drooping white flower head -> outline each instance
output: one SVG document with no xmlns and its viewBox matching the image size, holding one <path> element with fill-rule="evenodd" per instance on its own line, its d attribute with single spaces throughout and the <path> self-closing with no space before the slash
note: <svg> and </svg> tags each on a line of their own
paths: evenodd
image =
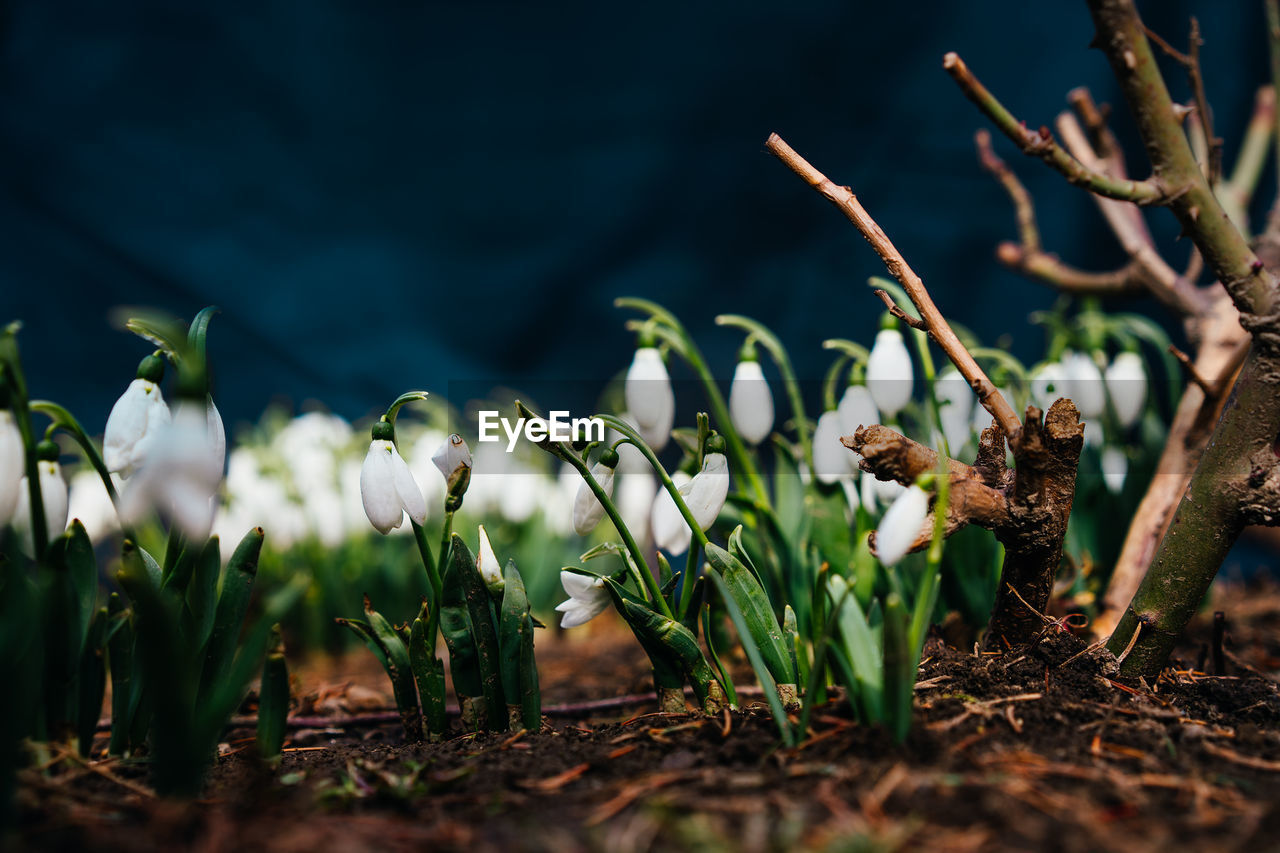
<svg viewBox="0 0 1280 853">
<path fill-rule="evenodd" d="M 775 412 L 772 394 L 758 361 L 753 359 L 738 361 L 731 385 L 729 402 L 731 419 L 735 428 L 745 441 L 753 445 L 758 445 L 768 437 L 773 428 Z"/>
<path fill-rule="evenodd" d="M 886 566 L 893 566 L 904 557 L 919 532 L 928 512 L 928 494 L 916 484 L 905 488 L 886 511 L 877 529 L 875 546 L 878 558 Z"/>
<path fill-rule="evenodd" d="M 729 483 L 728 460 L 723 452 L 710 452 L 705 454 L 702 469 L 687 483 L 679 487 L 679 491 L 701 530 L 705 531 L 713 525 L 725 503 L 727 498 Z"/>
<path fill-rule="evenodd" d="M 588 535 L 600 521 L 605 512 L 604 506 L 598 499 L 584 478 L 578 487 L 573 506 L 573 523 L 575 532 L 581 536 Z M 607 451 L 591 470 L 591 474 L 607 497 L 612 496 L 618 456 L 616 452 Z"/>
<path fill-rule="evenodd" d="M 143 466 L 129 481 L 120 502 L 121 518 L 125 524 L 134 524 L 153 510 L 169 518 L 191 541 L 204 541 L 211 529 L 215 508 L 213 497 L 221 481 L 225 449 L 225 433 L 219 434 L 222 419 L 210 417 L 211 403 L 180 402 L 168 426 L 159 432 Z"/>
<path fill-rule="evenodd" d="M 68 487 L 63 478 L 55 449 L 51 453 L 41 452 L 37 465 L 46 532 L 46 541 L 51 541 L 66 529 L 68 518 Z M 31 512 L 30 492 L 27 478 L 23 477 L 20 482 L 20 490 L 14 515 L 13 526 L 19 534 L 21 545 L 26 553 L 32 556 L 35 552 L 33 537 L 33 520 Z"/>
<path fill-rule="evenodd" d="M 1066 372 L 1061 364 L 1056 362 L 1047 362 L 1036 367 L 1030 375 L 1031 402 L 1045 413 L 1057 399 L 1069 395 L 1069 381 Z"/>
<path fill-rule="evenodd" d="M 1063 354 L 1061 362 L 1068 384 L 1071 397 L 1081 417 L 1088 419 L 1100 417 L 1104 413 L 1106 404 L 1106 392 L 1102 373 L 1090 355 L 1073 351 L 1068 351 Z"/>
<path fill-rule="evenodd" d="M 577 627 L 591 620 L 609 607 L 611 600 L 603 578 L 593 578 L 563 569 L 560 574 L 562 586 L 570 598 L 556 607 L 557 611 L 562 613 L 561 628 L 566 629 Z"/>
<path fill-rule="evenodd" d="M 1100 462 L 1105 485 L 1111 493 L 1116 494 L 1122 491 L 1126 479 L 1128 466 L 1128 459 L 1123 449 L 1111 445 L 1102 450 Z"/>
<path fill-rule="evenodd" d="M 934 386 L 942 429 L 952 453 L 960 451 L 970 438 L 973 408 L 977 398 L 968 383 L 954 366 L 949 366 L 940 372 Z"/>
<path fill-rule="evenodd" d="M 814 474 L 820 482 L 829 485 L 842 479 L 852 477 L 856 470 L 856 457 L 839 439 L 846 434 L 843 422 L 837 409 L 823 413 L 818 419 L 813 436 L 813 456 Z"/>
<path fill-rule="evenodd" d="M 652 346 L 642 346 L 636 350 L 624 384 L 624 395 L 627 408 L 633 418 L 641 436 L 656 452 L 667 445 L 674 422 L 675 404 L 674 394 L 668 372 L 658 349 Z"/>
<path fill-rule="evenodd" d="M 1147 390 L 1147 380 L 1142 359 L 1138 352 L 1120 352 L 1108 367 L 1105 377 L 1107 390 L 1121 427 L 1127 428 L 1136 423 L 1145 405 Z"/>
<path fill-rule="evenodd" d="M 913 368 L 911 358 L 901 334 L 897 329 L 883 329 L 878 333 L 867 362 L 866 373 L 867 386 L 880 411 L 891 420 L 905 407 L 912 397 L 913 385 Z"/>
<path fill-rule="evenodd" d="M 0 529 L 10 522 L 16 508 L 20 492 L 20 484 L 24 476 L 25 464 L 25 451 L 20 431 L 9 409 L 0 409 Z"/>
<path fill-rule="evenodd" d="M 109 472 L 118 473 L 126 479 L 141 467 L 157 436 L 171 421 L 170 411 L 156 383 L 144 378 L 135 378 L 114 405 L 106 422 L 103 443 L 103 460 Z"/>
<path fill-rule="evenodd" d="M 670 494 L 663 487 L 658 492 L 653 504 L 650 521 L 655 547 L 673 554 L 680 554 L 686 552 L 691 542 L 692 533 Z M 670 476 L 678 491 L 692 480 L 691 476 L 683 470 L 679 470 Z"/>
<path fill-rule="evenodd" d="M 850 384 L 846 389 L 838 404 L 839 426 L 842 435 L 853 435 L 859 427 L 877 424 L 881 421 L 880 412 L 870 391 L 864 384 Z"/>
<path fill-rule="evenodd" d="M 487 533 L 483 525 L 479 525 L 479 545 L 476 560 L 476 566 L 485 584 L 491 591 L 500 592 L 504 586 L 504 580 L 500 563 L 494 551 Z"/>
<path fill-rule="evenodd" d="M 365 513 L 376 530 L 384 534 L 400 527 L 405 513 L 413 521 L 421 525 L 425 520 L 427 509 L 423 494 L 404 459 L 400 456 L 392 438 L 394 432 L 384 420 L 374 425 L 373 438 L 361 469 L 360 487 Z"/>
</svg>

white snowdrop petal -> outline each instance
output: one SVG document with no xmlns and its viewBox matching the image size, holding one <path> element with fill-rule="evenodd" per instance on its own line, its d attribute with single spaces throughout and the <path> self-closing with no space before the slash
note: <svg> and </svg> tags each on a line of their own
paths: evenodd
<svg viewBox="0 0 1280 853">
<path fill-rule="evenodd" d="M 881 562 L 887 566 L 893 566 L 904 557 L 919 532 L 928 512 L 928 494 L 918 486 L 912 485 L 904 490 L 885 512 L 876 533 L 876 551 Z"/>
<path fill-rule="evenodd" d="M 1145 404 L 1147 392 L 1147 380 L 1144 366 L 1140 355 L 1133 352 L 1123 352 L 1117 355 L 1107 370 L 1105 377 L 1107 390 L 1121 427 L 1127 428 L 1136 423 L 1141 414 Z"/>
<path fill-rule="evenodd" d="M 479 525 L 479 543 L 477 559 L 477 567 L 486 585 L 490 587 L 503 585 L 503 578 L 501 566 L 492 546 L 488 535 L 483 525 Z"/>
<path fill-rule="evenodd" d="M 881 420 L 880 412 L 870 391 L 865 385 L 849 385 L 842 396 L 837 409 L 841 435 L 853 435 L 859 427 L 879 424 Z"/>
<path fill-rule="evenodd" d="M 624 384 L 624 396 L 628 411 L 635 420 L 637 429 L 645 440 L 655 450 L 659 450 L 666 445 L 674 419 L 674 394 L 668 373 L 658 350 L 653 347 L 641 347 L 636 351 Z"/>
<path fill-rule="evenodd" d="M 212 455 L 214 466 L 220 475 L 224 467 L 226 455 L 226 434 L 223 420 L 211 397 L 207 401 L 206 415 Z"/>
<path fill-rule="evenodd" d="M 1069 395 L 1069 382 L 1065 371 L 1060 363 L 1051 362 L 1042 365 L 1033 371 L 1030 378 L 1031 394 L 1031 402 L 1043 411 L 1047 411 L 1055 400 Z"/>
<path fill-rule="evenodd" d="M 11 412 L 7 410 L 0 410 L 0 528 L 11 521 L 16 508 L 25 466 L 25 455 L 20 432 Z"/>
<path fill-rule="evenodd" d="M 1104 482 L 1109 491 L 1115 494 L 1122 491 L 1127 474 L 1128 464 L 1127 456 L 1121 448 L 1113 447 L 1107 447 L 1102 451 L 1100 463 Z"/>
<path fill-rule="evenodd" d="M 842 421 L 837 411 L 828 411 L 819 416 L 813 436 L 813 451 L 814 473 L 818 480 L 825 484 L 831 484 L 844 477 L 850 476 L 854 471 L 855 458 L 851 451 L 841 443 L 840 438 L 845 434 Z"/>
<path fill-rule="evenodd" d="M 401 506 L 413 521 L 420 525 L 425 521 L 427 508 L 422 491 L 414 479 L 408 465 L 392 443 L 390 458 L 390 469 L 395 490 Z"/>
<path fill-rule="evenodd" d="M 650 521 L 655 547 L 673 554 L 685 553 L 691 543 L 692 533 L 670 494 L 665 488 L 660 489 L 653 505 Z M 692 479 L 685 471 L 678 471 L 670 477 L 682 495 Z"/>
<path fill-rule="evenodd" d="M 374 440 L 371 444 L 360 472 L 360 491 L 365 512 L 370 522 L 380 533 L 387 534 L 402 523 L 403 508 L 396 492 L 391 465 L 391 442 L 386 440 Z"/>
<path fill-rule="evenodd" d="M 772 394 L 758 361 L 740 361 L 735 368 L 735 374 L 731 384 L 729 402 L 731 419 L 735 428 L 746 441 L 753 445 L 759 444 L 768 437 L 773 428 L 775 412 Z"/>
<path fill-rule="evenodd" d="M 575 497 L 573 509 L 573 523 L 575 532 L 581 536 L 589 535 L 604 515 L 604 508 L 584 479 L 580 485 Z M 591 470 L 592 476 L 597 482 L 606 496 L 612 497 L 615 470 L 597 462 Z"/>
<path fill-rule="evenodd" d="M 901 333 L 895 329 L 885 329 L 878 333 L 867 363 L 866 374 L 867 386 L 880 411 L 889 418 L 895 417 L 911 400 L 913 388 L 913 369 L 912 362 Z"/>
<path fill-rule="evenodd" d="M 686 487 L 682 487 L 680 491 L 695 520 L 704 532 L 714 524 L 727 498 L 729 481 L 727 457 L 719 453 L 711 453 L 705 457 L 702 469 Z"/>
<path fill-rule="evenodd" d="M 1103 377 L 1092 357 L 1084 353 L 1067 351 L 1063 356 L 1062 363 L 1072 399 L 1082 418 L 1098 418 L 1105 412 L 1106 395 Z"/>
</svg>

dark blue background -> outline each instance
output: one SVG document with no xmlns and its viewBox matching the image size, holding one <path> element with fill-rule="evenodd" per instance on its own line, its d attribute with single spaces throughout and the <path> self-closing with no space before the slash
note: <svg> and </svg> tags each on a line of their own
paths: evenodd
<svg viewBox="0 0 1280 853">
<path fill-rule="evenodd" d="M 1036 357 L 1042 339 L 1025 314 L 1053 303 L 1052 293 L 1001 270 L 991 256 L 996 242 L 1013 236 L 1013 217 L 1002 191 L 976 166 L 971 133 L 985 123 L 940 67 L 942 53 L 954 48 L 1013 110 L 1032 124 L 1051 123 L 1070 87 L 1087 84 L 1100 100 L 1119 102 L 1083 3 L 950 2 L 652 6 L 376 2 L 228 3 L 15 0 L 4 4 L 0 48 L 0 317 L 24 319 L 23 344 L 34 393 L 66 402 L 97 430 L 146 348 L 107 323 L 112 305 L 158 305 L 187 317 L 206 303 L 223 307 L 211 333 L 219 400 L 230 421 L 253 419 L 276 394 L 298 403 L 316 397 L 348 416 L 364 414 L 410 386 L 441 390 L 455 380 L 602 382 L 628 362 L 632 343 L 610 302 L 624 293 L 659 299 L 684 318 L 727 378 L 739 337 L 710 324 L 722 310 L 756 315 L 782 333 L 804 378 L 820 377 L 827 360 L 818 343 L 831 335 L 871 341 L 879 309 L 863 281 L 883 270 L 843 218 L 762 149 L 775 130 L 837 181 L 850 184 L 932 288 L 942 309 L 991 340 L 1006 333 L 1023 357 Z M 1182 46 L 1193 6 L 1202 13 L 1208 89 L 1231 157 L 1266 65 L 1261 3 L 1144 2 L 1148 23 Z M 1121 259 L 1087 197 L 1000 139 L 996 142 L 1036 197 L 1047 247 L 1084 266 L 1105 269 Z M 1171 217 L 1159 210 L 1150 217 L 1164 241 L 1173 239 Z M 1130 144 L 1133 129 L 1120 104 L 1116 125 Z M 1171 70 L 1175 98 L 1189 96 L 1181 74 Z M 1146 168 L 1137 149 L 1129 158 L 1139 176 Z"/>
</svg>

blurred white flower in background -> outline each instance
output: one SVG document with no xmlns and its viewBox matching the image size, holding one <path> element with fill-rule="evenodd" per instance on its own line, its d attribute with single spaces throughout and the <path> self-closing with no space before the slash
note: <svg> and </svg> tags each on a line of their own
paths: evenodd
<svg viewBox="0 0 1280 853">
<path fill-rule="evenodd" d="M 1058 398 L 1070 396 L 1068 376 L 1062 365 L 1056 362 L 1047 362 L 1036 367 L 1032 372 L 1030 377 L 1031 395 L 1031 402 L 1043 412 L 1047 412 L 1050 407 Z"/>
<path fill-rule="evenodd" d="M 605 513 L 604 507 L 584 477 L 579 486 L 574 501 L 572 514 L 574 531 L 581 536 L 586 536 L 595 528 Z M 606 464 L 602 461 L 597 461 L 590 470 L 591 476 L 595 480 L 606 497 L 612 497 L 615 474 L 615 468 Z"/>
<path fill-rule="evenodd" d="M 142 468 L 129 480 L 121 497 L 120 513 L 123 522 L 132 526 L 153 510 L 170 519 L 191 541 L 202 541 L 209 535 L 215 508 L 213 498 L 222 478 L 225 449 L 225 435 L 220 417 L 212 404 L 184 401 L 179 404 L 169 425 L 160 431 Z"/>
<path fill-rule="evenodd" d="M 1105 375 L 1106 387 L 1121 428 L 1128 428 L 1135 424 L 1140 416 L 1145 405 L 1147 392 L 1147 381 L 1144 364 L 1141 357 L 1137 352 L 1120 352 L 1108 367 Z"/>
<path fill-rule="evenodd" d="M 68 487 L 62 476 L 60 464 L 56 459 L 40 459 L 37 464 L 46 531 L 46 541 L 51 541 L 65 530 L 68 518 Z M 33 523 L 28 479 L 24 475 L 20 482 L 13 522 L 13 527 L 19 534 L 21 546 L 26 554 L 34 556 Z"/>
<path fill-rule="evenodd" d="M 1081 417 L 1085 419 L 1095 419 L 1101 417 L 1106 407 L 1106 390 L 1102 373 L 1092 357 L 1088 354 L 1074 351 L 1065 351 L 1061 359 L 1062 369 L 1067 381 L 1067 394 L 1074 402 Z"/>
<path fill-rule="evenodd" d="M 839 440 L 846 432 L 838 410 L 832 410 L 823 413 L 818 420 L 812 437 L 814 474 L 820 482 L 828 485 L 853 476 L 856 470 L 856 456 Z"/>
<path fill-rule="evenodd" d="M 120 529 L 119 519 L 110 497 L 97 471 L 87 465 L 81 467 L 71 476 L 68 486 L 68 517 L 79 520 L 84 527 L 91 541 L 96 544 Z"/>
<path fill-rule="evenodd" d="M 653 475 L 646 473 L 620 473 L 617 478 L 614 499 L 623 522 L 638 540 L 645 542 L 648 538 L 651 514 L 658 487 Z"/>
<path fill-rule="evenodd" d="M 668 372 L 658 349 L 652 346 L 644 346 L 637 349 L 624 381 L 624 395 L 627 409 L 635 420 L 636 427 L 641 436 L 654 451 L 659 451 L 667 444 L 674 421 L 675 407 L 674 394 Z"/>
<path fill-rule="evenodd" d="M 16 508 L 25 468 L 25 452 L 20 431 L 9 409 L 0 409 L 0 528 L 9 523 Z"/>
<path fill-rule="evenodd" d="M 947 366 L 938 375 L 934 389 L 939 409 L 939 417 L 949 448 L 953 454 L 959 452 L 969 440 L 972 426 L 974 422 L 973 411 L 977 398 L 968 383 L 954 366 Z"/>
<path fill-rule="evenodd" d="M 893 419 L 911 401 L 913 389 L 913 368 L 910 354 L 906 346 L 901 332 L 896 329 L 882 329 L 877 335 L 866 365 L 866 384 L 880 412 L 889 419 Z"/>
<path fill-rule="evenodd" d="M 758 445 L 768 437 L 773 428 L 775 412 L 772 394 L 758 361 L 753 358 L 737 362 L 730 390 L 729 404 L 731 419 L 736 430 L 750 445 Z"/>
<path fill-rule="evenodd" d="M 1124 449 L 1108 445 L 1102 452 L 1100 460 L 1102 473 L 1105 485 L 1111 493 L 1117 494 L 1123 490 L 1128 468 L 1128 459 Z"/>
</svg>

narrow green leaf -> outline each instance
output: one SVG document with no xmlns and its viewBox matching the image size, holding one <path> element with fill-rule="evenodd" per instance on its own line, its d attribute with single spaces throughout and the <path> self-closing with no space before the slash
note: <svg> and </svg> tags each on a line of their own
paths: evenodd
<svg viewBox="0 0 1280 853">
<path fill-rule="evenodd" d="M 256 737 L 259 756 L 268 761 L 278 761 L 284 743 L 290 699 L 289 676 L 279 624 L 272 627 L 271 647 L 263 667 L 259 690 L 259 702 Z"/>
</svg>

